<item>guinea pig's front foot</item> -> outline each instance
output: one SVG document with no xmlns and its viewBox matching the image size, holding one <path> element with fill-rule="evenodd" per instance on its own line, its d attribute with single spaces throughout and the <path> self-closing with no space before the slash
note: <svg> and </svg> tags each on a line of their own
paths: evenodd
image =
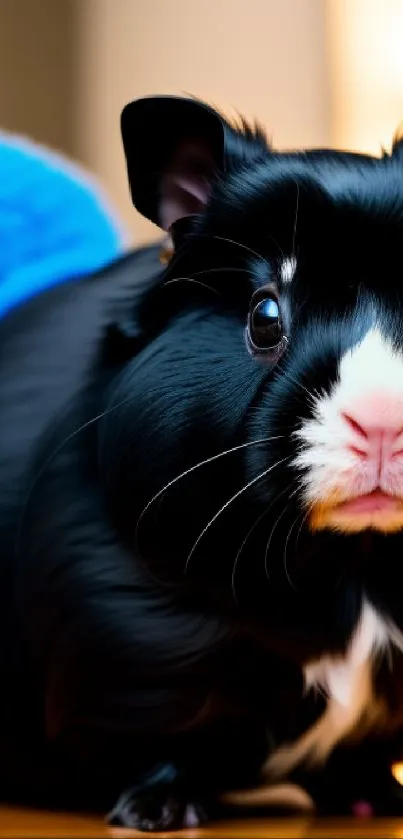
<svg viewBox="0 0 403 839">
<path fill-rule="evenodd" d="M 201 801 L 201 796 L 191 794 L 181 782 L 181 776 L 177 775 L 174 766 L 168 765 L 156 768 L 154 780 L 150 778 L 143 784 L 137 784 L 123 792 L 112 810 L 107 817 L 108 823 L 115 826 L 153 832 L 198 828 L 210 820 L 212 815 L 209 803 Z"/>
<path fill-rule="evenodd" d="M 199 827 L 209 821 L 209 817 L 203 805 L 197 801 L 184 800 L 179 796 L 166 790 L 162 791 L 149 792 L 142 794 L 137 791 L 132 792 L 129 790 L 122 794 L 107 820 L 111 825 L 151 832 L 155 832 Z"/>
</svg>

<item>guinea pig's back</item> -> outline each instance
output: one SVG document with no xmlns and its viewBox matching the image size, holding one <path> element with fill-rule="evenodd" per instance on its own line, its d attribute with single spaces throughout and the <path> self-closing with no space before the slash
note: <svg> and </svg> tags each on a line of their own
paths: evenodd
<svg viewBox="0 0 403 839">
<path fill-rule="evenodd" d="M 0 599 L 9 603 L 10 572 L 14 560 L 19 522 L 33 475 L 32 470 L 42 437 L 53 424 L 64 419 L 70 407 L 87 386 L 96 367 L 102 367 L 102 347 L 111 328 L 125 320 L 137 297 L 159 271 L 158 247 L 142 249 L 125 256 L 95 275 L 60 285 L 40 295 L 12 312 L 0 322 Z M 0 601 L 0 624 L 3 606 Z"/>
</svg>

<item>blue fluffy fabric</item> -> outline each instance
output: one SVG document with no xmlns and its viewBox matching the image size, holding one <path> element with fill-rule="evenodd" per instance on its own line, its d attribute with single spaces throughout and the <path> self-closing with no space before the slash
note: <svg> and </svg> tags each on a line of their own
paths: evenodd
<svg viewBox="0 0 403 839">
<path fill-rule="evenodd" d="M 22 301 L 55 284 L 84 275 L 102 267 L 120 254 L 124 248 L 125 235 L 122 226 L 108 205 L 94 181 L 78 167 L 53 152 L 24 139 L 0 133 L 0 316 Z"/>
</svg>

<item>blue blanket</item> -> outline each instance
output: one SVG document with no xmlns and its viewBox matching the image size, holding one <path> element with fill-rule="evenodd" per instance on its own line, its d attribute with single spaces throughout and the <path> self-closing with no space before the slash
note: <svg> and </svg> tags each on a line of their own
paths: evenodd
<svg viewBox="0 0 403 839">
<path fill-rule="evenodd" d="M 125 232 L 117 217 L 110 208 L 99 187 L 85 172 L 59 155 L 25 139 L 6 134 L 0 134 L 0 316 L 26 299 L 55 284 L 95 271 L 115 258 L 124 250 Z"/>
</svg>

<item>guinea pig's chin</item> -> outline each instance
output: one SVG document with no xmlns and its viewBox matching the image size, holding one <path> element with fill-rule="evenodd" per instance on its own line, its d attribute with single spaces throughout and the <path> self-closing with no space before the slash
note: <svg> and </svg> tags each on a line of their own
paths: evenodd
<svg viewBox="0 0 403 839">
<path fill-rule="evenodd" d="M 329 529 L 344 533 L 357 533 L 367 530 L 373 530 L 384 533 L 393 533 L 403 530 L 403 499 L 383 492 L 379 489 L 367 494 L 354 496 L 349 498 L 343 498 L 336 492 L 327 499 L 311 506 L 307 520 L 308 527 L 312 531 L 317 531 Z"/>
</svg>

